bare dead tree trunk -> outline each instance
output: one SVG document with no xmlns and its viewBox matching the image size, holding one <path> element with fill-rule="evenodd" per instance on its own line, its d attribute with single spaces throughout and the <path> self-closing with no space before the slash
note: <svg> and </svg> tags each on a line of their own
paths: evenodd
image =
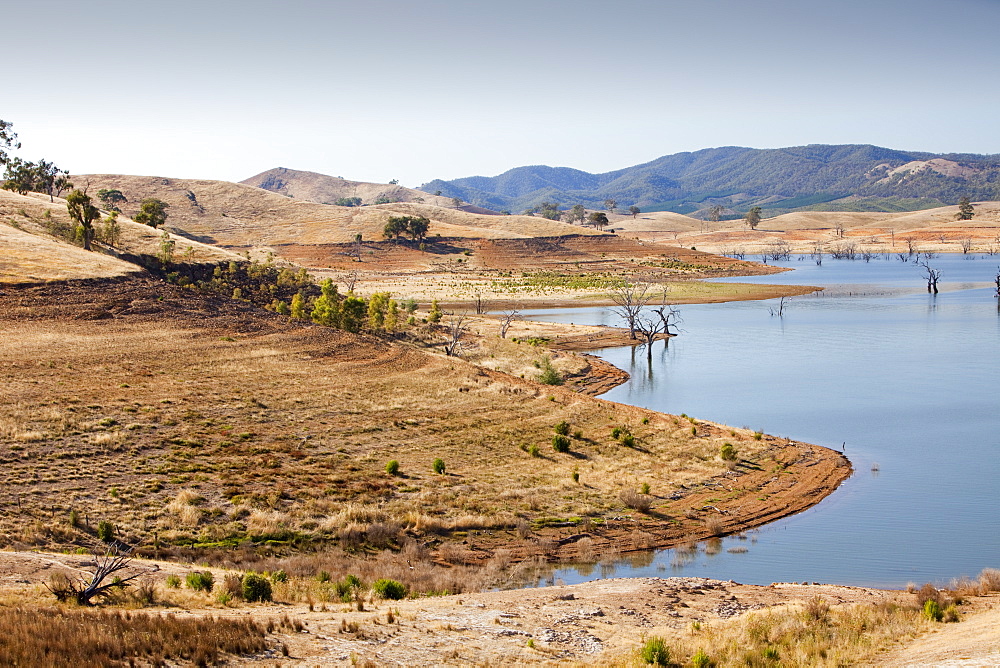
<svg viewBox="0 0 1000 668">
<path fill-rule="evenodd" d="M 636 341 L 636 320 L 642 309 L 649 301 L 651 297 L 648 293 L 650 285 L 645 283 L 630 283 L 626 281 L 623 285 L 612 289 L 610 296 L 615 304 L 612 311 L 621 317 L 626 323 L 629 329 L 630 338 Z"/>
<path fill-rule="evenodd" d="M 444 349 L 447 356 L 457 356 L 461 350 L 461 336 L 465 331 L 464 322 L 465 314 L 463 314 L 451 322 L 449 332 L 449 339 L 444 345 Z"/>
<path fill-rule="evenodd" d="M 636 320 L 636 329 L 641 334 L 642 344 L 646 346 L 647 358 L 651 362 L 652 354 L 652 345 L 660 334 L 665 332 L 665 321 L 661 320 L 655 320 L 652 318 L 640 315 Z"/>
<path fill-rule="evenodd" d="M 933 269 L 926 260 L 918 263 L 924 270 L 925 277 L 927 281 L 927 289 L 929 293 L 938 294 L 938 289 L 937 285 L 942 275 L 940 270 Z"/>
<path fill-rule="evenodd" d="M 88 579 L 84 578 L 74 581 L 64 577 L 60 582 L 54 582 L 52 586 L 45 584 L 46 588 L 60 601 L 74 599 L 80 606 L 89 606 L 94 598 L 106 595 L 114 588 L 124 588 L 130 586 L 131 581 L 146 574 L 151 571 L 143 571 L 123 578 L 115 576 L 110 582 L 105 583 L 108 578 L 130 567 L 132 559 L 132 550 L 130 548 L 124 551 L 107 552 L 103 557 L 95 554 L 95 569 Z"/>
<path fill-rule="evenodd" d="M 520 319 L 520 314 L 518 308 L 514 308 L 502 313 L 499 320 L 500 324 L 500 335 L 502 339 L 505 339 L 508 331 L 514 321 Z"/>
<path fill-rule="evenodd" d="M 475 311 L 477 315 L 482 315 L 486 313 L 489 309 L 490 304 L 489 304 L 488 300 L 483 299 L 482 295 L 480 293 L 476 293 L 474 302 L 475 306 Z"/>
</svg>

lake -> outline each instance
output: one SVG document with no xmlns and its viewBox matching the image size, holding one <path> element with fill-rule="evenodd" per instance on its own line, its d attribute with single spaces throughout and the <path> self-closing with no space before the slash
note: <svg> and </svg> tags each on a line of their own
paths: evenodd
<svg viewBox="0 0 1000 668">
<path fill-rule="evenodd" d="M 807 257 L 774 264 L 796 269 L 782 274 L 733 280 L 825 286 L 822 292 L 788 299 L 782 317 L 770 314 L 778 300 L 680 306 L 682 332 L 668 343 L 654 343 L 651 365 L 644 348 L 614 348 L 593 352 L 631 374 L 630 381 L 602 396 L 609 400 L 705 419 L 845 450 L 856 471 L 836 492 L 812 509 L 691 555 L 668 550 L 617 564 L 560 569 L 554 576 L 568 583 L 606 577 L 683 575 L 727 579 L 756 584 L 784 581 L 807 581 L 896 588 L 978 574 L 983 567 L 1000 567 L 1000 391 L 1000 316 L 993 286 L 1000 258 L 940 254 L 929 263 L 942 272 L 939 295 L 928 295 L 920 266 L 893 258 L 868 261 L 825 259 L 820 267 Z M 526 310 L 525 318 L 583 324 L 621 324 L 608 308 Z"/>
</svg>

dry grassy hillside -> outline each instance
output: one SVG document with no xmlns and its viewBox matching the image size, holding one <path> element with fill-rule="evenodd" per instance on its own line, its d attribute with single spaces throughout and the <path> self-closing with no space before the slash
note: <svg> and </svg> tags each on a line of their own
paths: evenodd
<svg viewBox="0 0 1000 668">
<path fill-rule="evenodd" d="M 597 234 L 592 229 L 526 216 L 489 216 L 424 204 L 404 203 L 382 205 L 375 207 L 340 207 L 296 200 L 247 185 L 219 181 L 119 175 L 86 175 L 75 178 L 82 184 L 89 184 L 92 192 L 102 188 L 114 188 L 122 191 L 130 201 L 122 207 L 126 213 L 135 213 L 141 200 L 146 197 L 156 197 L 170 204 L 167 227 L 179 229 L 204 241 L 234 248 L 255 248 L 273 250 L 283 245 L 341 244 L 351 242 L 359 232 L 367 240 L 381 240 L 384 226 L 389 217 L 403 213 L 428 217 L 431 221 L 428 235 L 457 238 L 522 238 L 530 236 L 563 236 L 573 234 Z"/>
<path fill-rule="evenodd" d="M 425 203 L 443 207 L 453 206 L 450 197 L 437 196 L 397 185 L 353 181 L 318 173 L 278 167 L 261 173 L 239 182 L 296 199 L 325 204 L 334 204 L 340 198 L 360 197 L 363 205 L 371 205 L 381 196 L 401 202 Z"/>
<path fill-rule="evenodd" d="M 95 252 L 88 252 L 68 242 L 62 235 L 71 234 L 73 223 L 67 212 L 65 200 L 57 197 L 52 203 L 47 195 L 34 194 L 22 195 L 0 190 L 0 245 L 5 250 L 0 256 L 0 282 L 25 283 L 120 276 L 143 272 L 141 268 L 113 257 L 116 252 L 155 256 L 160 249 L 163 233 L 120 216 L 118 221 L 121 231 L 121 237 L 113 250 L 102 243 L 94 243 Z M 239 259 L 237 254 L 171 234 L 174 244 L 174 256 L 177 261 L 187 263 L 213 263 Z M 99 222 L 94 226 L 100 228 L 103 223 Z"/>
<path fill-rule="evenodd" d="M 776 243 L 786 242 L 793 252 L 810 252 L 817 243 L 827 246 L 849 243 L 864 245 L 880 252 L 905 251 L 908 238 L 921 249 L 937 252 L 961 252 L 963 240 L 969 239 L 972 252 L 999 252 L 1000 245 L 1000 202 L 975 202 L 975 215 L 972 221 L 956 221 L 957 205 L 920 211 L 899 213 L 873 212 L 826 212 L 800 211 L 762 220 L 758 228 L 751 232 L 741 220 L 713 222 L 697 220 L 669 212 L 641 213 L 635 220 L 630 216 L 611 216 L 611 225 L 624 235 L 716 252 L 731 252 L 736 249 L 751 253 L 765 252 Z"/>
</svg>

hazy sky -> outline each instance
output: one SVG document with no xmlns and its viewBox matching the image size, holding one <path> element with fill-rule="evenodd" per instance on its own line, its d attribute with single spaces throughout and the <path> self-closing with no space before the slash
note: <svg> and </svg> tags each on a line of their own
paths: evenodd
<svg viewBox="0 0 1000 668">
<path fill-rule="evenodd" d="M 766 148 L 814 143 L 869 143 L 912 151 L 1000 153 L 1000 0 L 652 0 L 358 1 L 150 0 L 92 1 L 33 0 L 0 5 L 7 63 L 0 88 L 0 118 L 13 122 L 27 159 L 48 158 L 76 173 L 106 172 L 240 180 L 276 165 L 383 183 L 395 177 L 411 187 L 436 178 L 497 174 L 516 166 L 537 163 L 603 172 L 681 151 L 729 145 Z"/>
</svg>

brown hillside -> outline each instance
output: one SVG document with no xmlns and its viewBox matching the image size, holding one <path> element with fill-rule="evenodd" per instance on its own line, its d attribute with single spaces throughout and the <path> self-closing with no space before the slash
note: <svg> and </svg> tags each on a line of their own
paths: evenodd
<svg viewBox="0 0 1000 668">
<path fill-rule="evenodd" d="M 452 206 L 452 201 L 450 197 L 437 196 L 397 185 L 353 181 L 314 172 L 288 169 L 279 166 L 246 179 L 241 183 L 296 199 L 325 204 L 333 204 L 340 198 L 360 197 L 364 205 L 374 204 L 377 198 L 381 196 L 401 202 L 412 202 L 432 204 L 438 206 Z"/>
<path fill-rule="evenodd" d="M 1000 202 L 977 202 L 975 206 L 975 215 L 972 221 L 956 221 L 957 206 L 940 207 L 921 211 L 897 213 L 877 212 L 828 212 L 800 211 L 762 220 L 756 231 L 748 230 L 741 219 L 716 223 L 697 220 L 669 212 L 641 213 L 635 220 L 630 216 L 612 216 L 611 224 L 623 235 L 715 252 L 732 252 L 737 249 L 749 253 L 765 252 L 776 243 L 785 242 L 793 252 L 811 252 L 817 242 L 828 248 L 851 242 L 879 252 L 898 252 L 907 248 L 906 239 L 912 239 L 919 249 L 937 252 L 960 252 L 962 240 L 970 239 L 972 252 L 1000 252 Z"/>
<path fill-rule="evenodd" d="M 87 252 L 58 235 L 59 230 L 72 230 L 73 224 L 67 213 L 65 200 L 60 198 L 50 203 L 48 196 L 34 193 L 23 195 L 0 190 L 0 241 L 0 246 L 5 250 L 0 256 L 0 282 L 23 283 L 115 277 L 144 272 L 137 265 L 114 258 L 117 253 L 155 256 L 160 248 L 163 233 L 120 216 L 121 238 L 114 250 L 96 241 L 93 252 Z M 234 253 L 171 234 L 175 244 L 174 253 L 177 261 L 187 263 L 212 263 L 240 259 Z"/>
<path fill-rule="evenodd" d="M 167 227 L 179 230 L 200 240 L 232 248 L 274 250 L 279 246 L 350 243 L 359 232 L 367 240 L 381 240 L 383 227 L 390 216 L 402 213 L 427 216 L 431 221 L 429 235 L 456 238 L 520 238 L 536 236 L 594 235 L 599 233 L 591 229 L 528 216 L 492 216 L 418 203 L 400 203 L 368 207 L 341 207 L 297 200 L 251 186 L 220 181 L 120 175 L 86 175 L 75 178 L 82 184 L 88 184 L 92 192 L 102 187 L 120 189 L 129 201 L 122 208 L 128 214 L 137 213 L 139 201 L 147 197 L 157 197 L 170 205 Z"/>
</svg>

